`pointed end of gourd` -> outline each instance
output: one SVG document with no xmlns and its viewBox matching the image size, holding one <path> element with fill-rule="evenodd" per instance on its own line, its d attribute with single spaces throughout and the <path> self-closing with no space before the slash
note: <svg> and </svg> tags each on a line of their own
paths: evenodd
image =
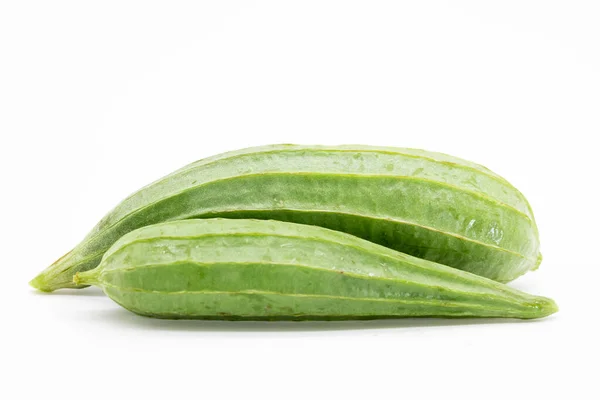
<svg viewBox="0 0 600 400">
<path fill-rule="evenodd" d="M 534 311 L 526 318 L 541 318 L 549 316 L 559 311 L 559 308 L 555 301 L 549 298 L 543 297 L 536 297 L 533 301 L 528 304 L 532 309 Z"/>
<path fill-rule="evenodd" d="M 76 289 L 87 287 L 87 284 L 81 284 L 75 283 L 73 278 L 70 273 L 63 273 L 59 274 L 53 273 L 54 271 L 45 270 L 39 274 L 29 282 L 30 286 L 42 292 L 52 292 L 56 290 L 65 288 Z"/>
<path fill-rule="evenodd" d="M 40 291 L 45 292 L 52 292 L 56 290 L 65 288 L 74 289 L 78 289 L 83 288 L 87 286 L 87 284 L 78 284 L 73 282 L 73 280 L 68 280 L 68 277 L 60 277 L 60 279 L 51 276 L 49 277 L 42 273 L 41 273 L 29 282 L 30 286 Z"/>
<path fill-rule="evenodd" d="M 39 275 L 30 281 L 29 280 L 29 285 L 34 288 L 41 291 L 46 292 L 52 292 L 54 289 L 47 285 L 46 281 L 43 275 L 39 273 Z"/>
<path fill-rule="evenodd" d="M 68 252 L 48 267 L 41 272 L 33 279 L 29 283 L 30 286 L 42 292 L 52 292 L 58 289 L 65 288 L 82 288 L 83 286 L 74 285 L 71 273 L 67 267 L 68 265 L 69 255 L 73 252 Z"/>
</svg>

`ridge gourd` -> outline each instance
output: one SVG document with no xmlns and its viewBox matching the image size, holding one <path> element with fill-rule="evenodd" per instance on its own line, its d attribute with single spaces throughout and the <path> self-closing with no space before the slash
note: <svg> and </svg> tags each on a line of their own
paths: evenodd
<svg viewBox="0 0 600 400">
<path fill-rule="evenodd" d="M 321 226 L 345 232 L 411 255 L 464 270 L 502 282 L 510 281 L 539 265 L 541 260 L 537 227 L 530 207 L 524 196 L 504 179 L 482 166 L 447 155 L 422 150 L 354 145 L 330 146 L 273 145 L 234 151 L 194 162 L 143 188 L 126 199 L 104 217 L 80 244 L 32 280 L 31 285 L 45 292 L 67 287 L 82 287 L 72 282 L 74 273 L 95 268 L 108 248 L 124 234 L 144 226 L 173 220 L 216 217 L 270 219 Z"/>
<path fill-rule="evenodd" d="M 138 314 L 161 318 L 252 320 L 366 319 L 412 317 L 506 317 L 527 319 L 544 317 L 557 311 L 556 305 L 551 299 L 526 294 L 489 279 L 394 251 L 348 234 L 315 226 L 266 220 L 203 219 L 171 222 L 144 227 L 122 237 L 106 252 L 98 268 L 74 275 L 75 283 L 99 285 L 115 302 Z"/>
</svg>

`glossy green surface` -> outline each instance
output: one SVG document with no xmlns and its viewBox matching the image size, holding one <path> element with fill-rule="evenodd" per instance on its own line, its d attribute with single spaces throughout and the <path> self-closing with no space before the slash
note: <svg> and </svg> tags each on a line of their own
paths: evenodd
<svg viewBox="0 0 600 400">
<path fill-rule="evenodd" d="M 77 272 L 91 269 L 98 265 L 103 254 L 120 236 L 143 226 L 177 219 L 214 217 L 274 219 L 322 226 L 346 232 L 409 254 L 465 270 L 503 282 L 509 281 L 536 267 L 541 259 L 537 229 L 530 207 L 522 194 L 502 178 L 481 166 L 446 155 L 419 150 L 362 146 L 311 146 L 277 145 L 242 150 L 228 153 L 195 162 L 147 186 L 126 199 L 104 217 L 78 246 L 31 281 L 33 286 L 42 290 L 53 290 L 63 287 L 73 287 L 72 276 Z"/>
<path fill-rule="evenodd" d="M 507 317 L 528 319 L 547 316 L 558 310 L 552 300 L 523 293 L 491 280 L 435 263 L 406 255 L 347 234 L 314 226 L 262 220 L 204 219 L 171 222 L 145 227 L 124 236 L 107 252 L 98 268 L 75 276 L 76 283 L 98 285 L 117 303 L 138 314 L 163 318 L 264 319 L 357 319 L 434 316 L 449 317 Z"/>
</svg>

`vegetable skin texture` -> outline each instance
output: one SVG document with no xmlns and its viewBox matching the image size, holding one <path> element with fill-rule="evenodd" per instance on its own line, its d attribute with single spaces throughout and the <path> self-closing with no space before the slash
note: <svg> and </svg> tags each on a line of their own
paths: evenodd
<svg viewBox="0 0 600 400">
<path fill-rule="evenodd" d="M 98 285 L 116 302 L 132 312 L 151 317 L 175 319 L 276 320 L 329 320 L 416 317 L 501 317 L 527 319 L 544 317 L 557 311 L 556 304 L 550 299 L 520 292 L 497 282 L 446 266 L 410 256 L 344 233 L 314 226 L 267 220 L 206 219 L 169 222 L 141 228 L 122 237 L 106 253 L 99 267 L 91 271 L 75 274 L 74 281 L 78 284 Z"/>
<path fill-rule="evenodd" d="M 95 268 L 108 248 L 121 236 L 140 227 L 172 220 L 215 217 L 272 219 L 320 226 L 349 233 L 408 254 L 461 269 L 502 282 L 507 282 L 537 267 L 541 261 L 537 228 L 531 208 L 522 194 L 505 180 L 482 166 L 447 155 L 420 150 L 356 145 L 327 146 L 273 145 L 230 152 L 195 162 L 143 188 L 126 199 L 104 217 L 82 242 L 31 281 L 31 285 L 43 291 L 79 286 L 72 283 L 74 273 Z"/>
</svg>

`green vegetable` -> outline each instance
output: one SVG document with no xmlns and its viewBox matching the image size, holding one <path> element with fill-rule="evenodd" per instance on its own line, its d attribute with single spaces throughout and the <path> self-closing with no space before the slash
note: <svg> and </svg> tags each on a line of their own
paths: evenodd
<svg viewBox="0 0 600 400">
<path fill-rule="evenodd" d="M 525 294 L 494 281 L 432 262 L 412 257 L 347 234 L 319 227 L 275 221 L 258 220 L 206 219 L 170 222 L 145 227 L 125 235 L 107 251 L 99 267 L 93 270 L 75 275 L 76 284 L 91 284 L 101 286 L 108 296 L 124 307 L 138 314 L 163 318 L 255 319 L 359 319 L 434 316 L 451 317 L 509 317 L 526 319 L 543 317 L 558 311 L 551 299 Z"/>
<path fill-rule="evenodd" d="M 130 231 L 151 224 L 180 219 L 218 217 L 272 219 L 315 225 L 346 232 L 399 251 L 464 270 L 502 282 L 509 281 L 536 267 L 541 260 L 537 229 L 531 209 L 523 195 L 505 180 L 482 166 L 442 154 L 410 149 L 351 146 L 328 147 L 318 146 L 276 145 L 231 152 L 195 162 L 145 187 L 122 202 L 103 219 L 78 246 L 44 271 L 30 283 L 35 287 L 47 291 L 65 287 L 80 287 L 72 283 L 74 273 L 96 267 L 105 251 L 119 238 Z"/>
</svg>

